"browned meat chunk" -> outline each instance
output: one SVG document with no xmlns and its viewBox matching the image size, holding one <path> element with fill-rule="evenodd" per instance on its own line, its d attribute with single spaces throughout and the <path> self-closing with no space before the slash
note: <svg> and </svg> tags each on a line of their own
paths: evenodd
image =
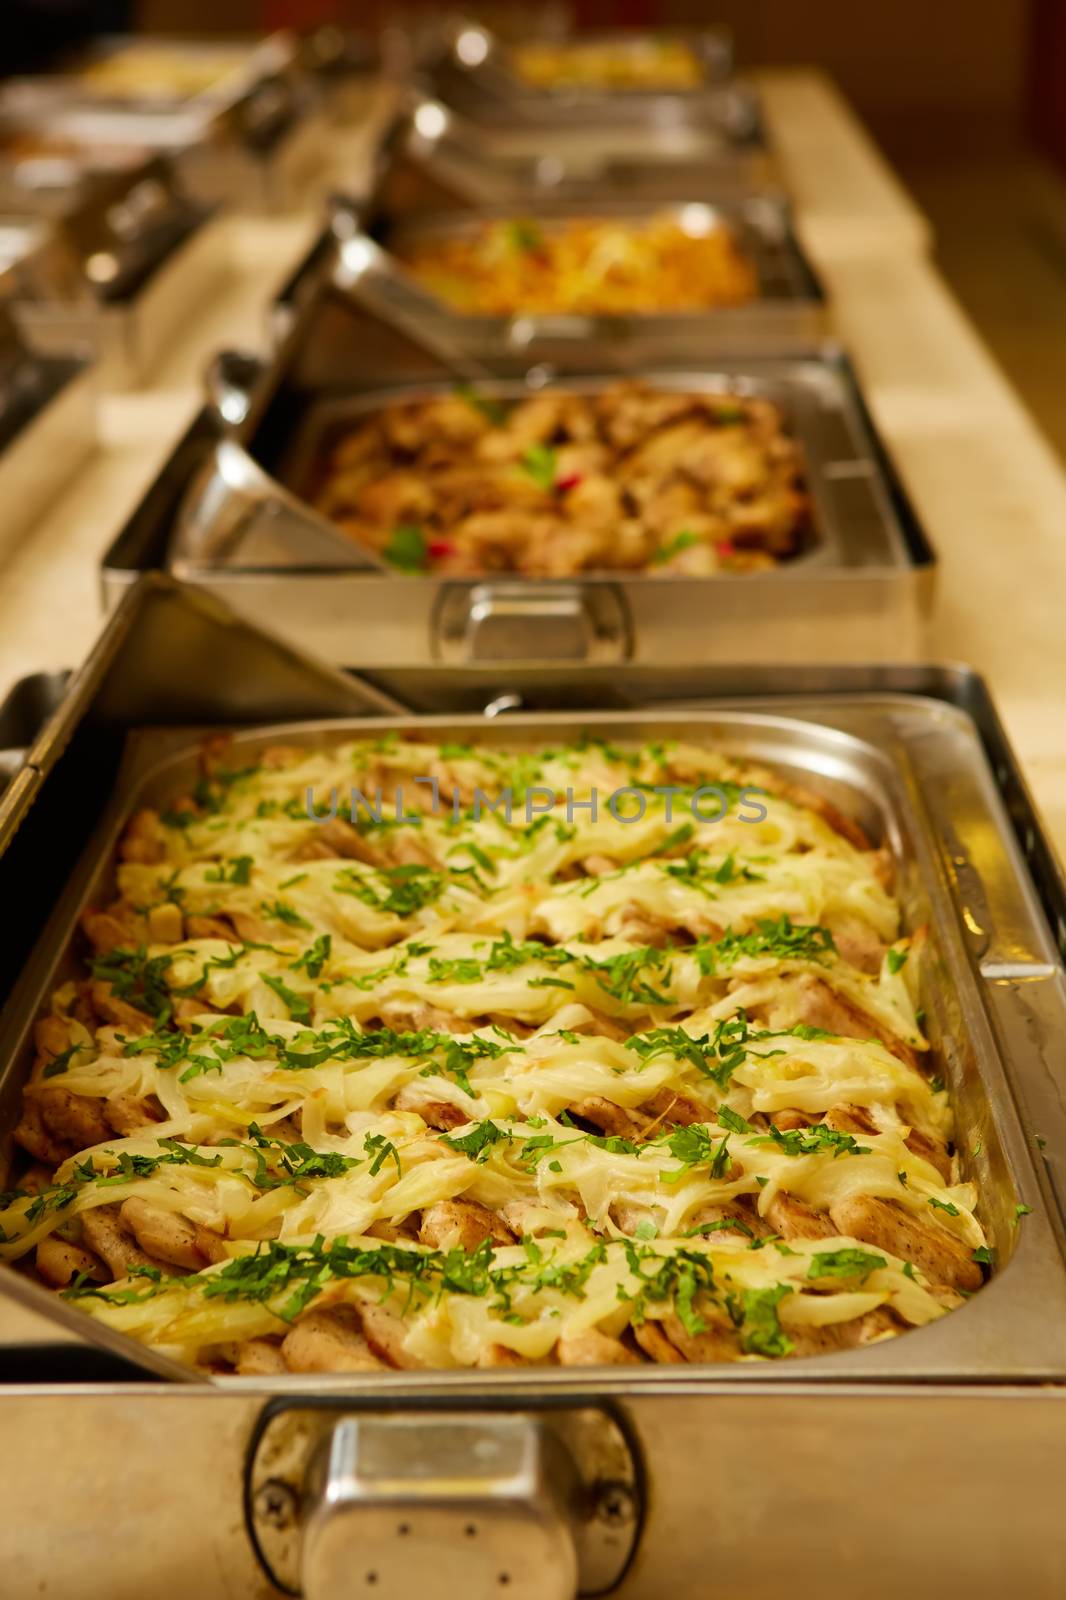
<svg viewBox="0 0 1066 1600">
<path fill-rule="evenodd" d="M 366 1304 L 362 1306 L 360 1312 L 363 1334 L 372 1353 L 387 1365 L 399 1369 L 413 1369 L 424 1365 L 404 1348 L 406 1330 L 402 1319 L 383 1305 Z"/>
<path fill-rule="evenodd" d="M 343 1305 L 306 1312 L 282 1341 L 281 1352 L 287 1370 L 294 1373 L 327 1373 L 380 1370 L 384 1365 L 372 1352 L 363 1334 L 359 1316 L 353 1307 Z"/>
<path fill-rule="evenodd" d="M 582 1124 L 587 1124 L 600 1134 L 619 1136 L 633 1140 L 640 1140 L 647 1122 L 638 1112 L 629 1111 L 600 1096 L 588 1096 L 583 1099 L 573 1103 L 569 1109 L 572 1117 Z"/>
<path fill-rule="evenodd" d="M 918 1217 L 897 1203 L 870 1196 L 851 1196 L 831 1208 L 836 1231 L 910 1262 L 934 1283 L 965 1291 L 973 1291 L 980 1287 L 983 1280 L 980 1266 L 971 1260 L 971 1251 L 961 1241 L 931 1220 Z"/>
<path fill-rule="evenodd" d="M 58 1086 L 37 1084 L 29 1092 L 38 1103 L 42 1120 L 49 1133 L 75 1150 L 85 1149 L 105 1141 L 111 1137 L 113 1129 L 107 1119 L 105 1101 L 74 1093 Z"/>
<path fill-rule="evenodd" d="M 794 1196 L 781 1190 L 769 1203 L 764 1214 L 772 1229 L 786 1240 L 794 1239 L 830 1237 L 839 1231 L 827 1214 L 819 1212 Z"/>
<path fill-rule="evenodd" d="M 239 1376 L 281 1376 L 288 1370 L 279 1343 L 263 1336 L 243 1341 L 236 1350 L 235 1369 Z"/>
<path fill-rule="evenodd" d="M 115 1279 L 123 1278 L 135 1267 L 159 1267 L 162 1263 L 145 1252 L 135 1241 L 132 1235 L 121 1222 L 118 1205 L 106 1205 L 82 1212 L 80 1216 L 83 1241 L 105 1263 Z"/>
<path fill-rule="evenodd" d="M 472 1252 L 487 1239 L 497 1246 L 514 1242 L 514 1235 L 495 1214 L 477 1201 L 458 1199 L 440 1201 L 429 1207 L 423 1213 L 419 1236 L 421 1243 L 440 1249 L 460 1248 Z"/>
<path fill-rule="evenodd" d="M 36 1249 L 35 1260 L 37 1271 L 47 1284 L 56 1288 L 64 1288 L 80 1273 L 97 1282 L 107 1281 L 109 1275 L 105 1267 L 91 1252 L 56 1235 L 52 1234 L 41 1240 Z"/>
<path fill-rule="evenodd" d="M 618 1339 L 593 1328 L 582 1332 L 560 1338 L 555 1347 L 555 1356 L 561 1366 L 619 1365 L 638 1364 L 640 1359 Z"/>
<path fill-rule="evenodd" d="M 632 1328 L 633 1338 L 639 1347 L 649 1359 L 659 1364 L 684 1364 L 686 1359 L 681 1352 L 667 1337 L 660 1323 L 652 1320 L 646 1320 L 639 1324 L 634 1324 Z"/>
<path fill-rule="evenodd" d="M 179 1213 L 138 1197 L 131 1197 L 122 1204 L 119 1215 L 122 1226 L 132 1234 L 140 1246 L 152 1257 L 191 1272 L 198 1272 L 211 1262 L 225 1259 L 226 1252 L 219 1236 L 192 1222 Z"/>
</svg>

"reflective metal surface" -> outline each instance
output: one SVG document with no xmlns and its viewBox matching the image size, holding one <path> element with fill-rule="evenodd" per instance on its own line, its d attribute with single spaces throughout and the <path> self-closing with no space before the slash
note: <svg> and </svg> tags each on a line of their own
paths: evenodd
<svg viewBox="0 0 1066 1600">
<path fill-rule="evenodd" d="M 1057 1539 L 1066 1385 L 1008 1379 L 1000 1337 L 973 1338 L 976 1316 L 1061 1344 L 1061 1259 L 1028 1229 L 1062 1239 L 1064 1214 L 1052 1198 L 1066 1149 L 1060 1066 L 1064 1016 L 1063 959 L 1047 917 L 1066 922 L 1066 891 L 982 683 L 960 667 L 525 668 L 403 670 L 379 675 L 390 701 L 450 714 L 519 700 L 529 708 L 567 706 L 586 724 L 597 706 L 638 707 L 675 719 L 694 707 L 736 710 L 756 738 L 754 711 L 813 720 L 823 729 L 798 752 L 830 781 L 853 746 L 825 730 L 858 735 L 877 747 L 906 791 L 900 818 L 934 854 L 931 893 L 947 912 L 946 944 L 970 975 L 964 991 L 991 1020 L 1011 1097 L 974 1091 L 964 1050 L 949 1056 L 964 1131 L 987 1109 L 1008 1134 L 1004 1154 L 1037 1212 L 1023 1221 L 1011 1261 L 969 1306 L 932 1328 L 893 1342 L 933 1371 L 890 1376 L 818 1362 L 745 1372 L 739 1385 L 720 1369 L 685 1369 L 680 1377 L 615 1371 L 460 1375 L 388 1373 L 356 1392 L 346 1378 L 159 1387 L 78 1345 L 5 1351 L 0 1416 L 16 1471 L 7 1481 L 0 1559 L 26 1589 L 99 1600 L 150 1591 L 161 1600 L 263 1600 L 284 1592 L 266 1577 L 257 1529 L 263 1514 L 284 1524 L 293 1502 L 262 1491 L 274 1476 L 301 1497 L 309 1447 L 343 1419 L 381 1415 L 431 1421 L 456 1411 L 570 1426 L 585 1409 L 607 1414 L 620 1426 L 642 1514 L 637 1551 L 616 1591 L 623 1600 L 657 1600 L 663 1594 L 803 1592 L 809 1576 L 826 1600 L 898 1596 L 942 1600 L 945 1578 L 973 1600 L 998 1600 L 1008 1583 L 1031 1600 L 1058 1600 L 1066 1583 L 1066 1547 Z M 367 684 L 335 674 L 260 634 L 204 595 L 153 578 L 128 599 L 76 681 L 32 744 L 11 805 L 0 800 L 0 894 L 24 908 L 0 946 L 0 978 L 8 992 L 108 799 L 129 726 L 170 725 L 172 749 L 189 726 L 356 714 L 367 709 Z M 40 1538 L 41 1482 L 68 1537 Z M 610 1526 L 627 1531 L 632 1500 L 605 1500 Z M 1037 1293 L 1021 1290 L 1034 1251 L 1044 1261 Z M 986 1363 L 977 1382 L 964 1381 L 972 1358 Z M 470 1600 L 502 1591 L 470 1585 Z M 950 814 L 950 845 L 939 842 Z"/>
<path fill-rule="evenodd" d="M 522 206 L 541 201 L 585 199 L 589 202 L 616 195 L 665 201 L 703 195 L 716 198 L 778 187 L 782 180 L 776 160 L 732 91 L 725 92 L 698 124 L 653 123 L 643 128 L 581 128 L 557 122 L 533 129 L 494 121 L 478 121 L 439 100 L 417 95 L 384 133 L 379 156 L 385 190 L 403 210 L 453 204 Z"/>
<path fill-rule="evenodd" d="M 645 369 L 658 387 L 713 392 L 733 388 L 774 401 L 801 447 L 813 502 L 813 533 L 805 551 L 770 572 L 700 580 L 606 572 L 553 582 L 512 577 L 461 581 L 372 572 L 373 555 L 313 511 L 306 496 L 337 430 L 390 401 L 441 389 L 441 360 L 383 317 L 366 315 L 348 296 L 325 290 L 308 302 L 271 367 L 259 370 L 238 359 L 215 363 L 211 385 L 219 427 L 206 417 L 177 451 L 103 561 L 105 596 L 113 603 L 136 570 L 165 565 L 331 660 L 380 664 L 555 659 L 572 660 L 807 659 L 810 617 L 819 615 L 824 650 L 842 660 L 861 655 L 896 657 L 919 654 L 933 578 L 932 555 L 874 432 L 847 361 L 834 349 L 794 358 L 717 358 L 695 367 Z M 600 340 L 584 351 L 586 374 L 562 378 L 546 373 L 537 347 L 508 363 L 514 378 L 480 378 L 480 391 L 518 399 L 546 382 L 587 393 L 613 381 L 612 347 Z"/>
<path fill-rule="evenodd" d="M 992 1280 L 963 1308 L 919 1331 L 853 1351 L 799 1362 L 736 1364 L 715 1375 L 723 1383 L 758 1387 L 791 1381 L 799 1371 L 813 1379 L 918 1377 L 952 1382 L 972 1378 L 1066 1379 L 1066 1265 L 1062 1253 L 1062 1223 L 1039 1179 L 1034 1141 L 1017 1117 L 1011 1087 L 1024 1081 L 1029 1052 L 1008 1056 L 992 1028 L 1005 1000 L 990 1008 L 987 990 L 1001 981 L 1008 942 L 1015 977 L 1047 975 L 1046 946 L 1035 903 L 1016 886 L 1002 935 L 990 909 L 995 895 L 983 893 L 983 862 L 999 869 L 1010 844 L 978 742 L 960 714 L 910 701 L 897 707 L 888 699 L 845 707 L 849 732 L 798 719 L 781 699 L 755 710 L 705 708 L 654 712 L 512 713 L 492 721 L 448 716 L 314 723 L 295 721 L 235 735 L 235 749 L 248 759 L 282 736 L 288 745 L 333 742 L 370 732 L 418 730 L 419 737 L 512 746 L 582 737 L 690 740 L 720 748 L 738 759 L 766 763 L 829 799 L 891 851 L 905 928 L 931 930 L 921 959 L 919 999 L 938 1066 L 952 1093 L 963 1176 L 976 1182 L 982 1196 L 982 1221 L 998 1262 Z M 51 989 L 75 973 L 70 954 L 79 917 L 86 904 L 105 904 L 113 896 L 116 845 L 127 816 L 147 805 L 161 808 L 196 779 L 197 752 L 188 732 L 132 730 L 101 817 L 0 1020 L 0 1125 L 16 1116 L 20 1085 L 33 1062 L 32 1025 Z M 176 1376 L 175 1364 L 94 1322 L 14 1272 L 0 1272 L 0 1288 L 61 1320 L 130 1360 Z M 487 1379 L 482 1371 L 359 1375 L 333 1383 L 364 1393 L 400 1390 L 475 1393 Z M 689 1369 L 646 1367 L 631 1374 L 634 1391 L 687 1379 Z M 573 1380 L 564 1369 L 548 1367 L 522 1380 L 564 1393 Z M 964 853 L 959 832 L 952 853 L 945 849 L 944 817 L 978 841 Z M 979 887 L 984 919 L 975 943 L 974 886 Z M 1032 1208 L 1019 1228 L 1017 1206 Z M 959 892 L 961 866 L 971 889 Z"/>
</svg>

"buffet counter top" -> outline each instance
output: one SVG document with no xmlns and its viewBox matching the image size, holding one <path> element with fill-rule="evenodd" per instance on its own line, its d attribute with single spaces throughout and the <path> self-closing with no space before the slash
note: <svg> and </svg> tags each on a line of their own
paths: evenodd
<svg viewBox="0 0 1066 1600">
<path fill-rule="evenodd" d="M 770 128 L 795 195 L 802 233 L 833 300 L 840 333 L 855 358 L 871 407 L 940 558 L 930 656 L 968 662 L 985 674 L 1059 849 L 1066 852 L 1066 725 L 1060 708 L 1066 656 L 1060 597 L 1066 592 L 1066 474 L 928 259 L 929 228 L 831 84 L 817 72 L 764 73 L 759 80 Z M 228 219 L 216 223 L 217 289 L 149 390 L 108 400 L 102 409 L 100 449 L 0 572 L 0 692 L 27 672 L 72 665 L 85 653 L 101 626 L 97 559 L 199 405 L 199 375 L 214 349 L 262 343 L 265 304 L 319 228 L 318 216 L 266 220 Z M 342 152 L 349 175 L 357 141 Z"/>
</svg>

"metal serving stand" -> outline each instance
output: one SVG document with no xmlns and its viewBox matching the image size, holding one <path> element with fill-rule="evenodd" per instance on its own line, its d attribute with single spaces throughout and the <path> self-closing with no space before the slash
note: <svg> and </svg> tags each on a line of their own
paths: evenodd
<svg viewBox="0 0 1066 1600">
<path fill-rule="evenodd" d="M 101 387 L 132 387 L 148 377 L 157 359 L 219 270 L 208 229 L 213 209 L 189 198 L 171 162 L 154 156 L 138 166 L 98 173 L 59 214 L 46 218 L 24 215 L 5 218 L 0 225 L 19 246 L 10 271 L 10 291 L 15 315 L 30 346 L 48 355 L 87 350 L 97 359 Z"/>
<path fill-rule="evenodd" d="M 190 428 L 103 559 L 104 603 L 110 607 L 141 572 L 165 567 L 208 588 L 248 615 L 332 660 L 385 664 L 522 660 L 683 662 L 690 659 L 807 659 L 811 616 L 818 616 L 826 650 L 841 660 L 857 655 L 914 656 L 921 652 L 934 574 L 933 555 L 865 410 L 853 373 L 839 349 L 825 348 L 793 357 L 726 358 L 645 372 L 662 388 L 766 395 L 778 405 L 801 447 L 815 508 L 813 536 L 804 552 L 771 572 L 699 580 L 605 572 L 556 581 L 503 575 L 461 580 L 382 573 L 360 546 L 312 510 L 307 497 L 317 461 L 339 427 L 404 394 L 447 391 L 456 381 L 455 362 L 384 297 L 370 303 L 331 280 L 303 305 L 276 357 L 264 368 L 235 357 L 220 358 L 211 376 L 212 401 Z M 521 398 L 544 382 L 551 354 L 538 343 L 494 366 L 496 377 L 479 382 L 478 391 Z M 603 339 L 574 349 L 562 387 L 594 391 L 618 377 L 617 347 Z"/>
<path fill-rule="evenodd" d="M 694 194 L 739 195 L 781 187 L 781 172 L 749 102 L 723 96 L 719 115 L 693 126 L 654 125 L 647 129 L 621 128 L 604 131 L 555 124 L 541 130 L 474 120 L 438 99 L 416 92 L 386 132 L 385 141 L 406 193 L 423 194 L 439 203 L 524 204 L 541 199 L 600 200 L 608 196 L 650 197 L 660 201 L 691 198 Z"/>
<path fill-rule="evenodd" d="M 810 1572 L 824 1596 L 943 1593 L 944 1550 L 951 1550 L 953 1581 L 980 1600 L 999 1593 L 1007 1576 L 1035 1600 L 1061 1593 L 1066 1554 L 1054 1539 L 1066 1374 L 1062 1337 L 1065 1116 L 1056 1083 L 1066 999 L 1064 960 L 1048 920 L 1066 927 L 1066 889 L 983 685 L 963 668 L 436 669 L 344 676 L 257 632 L 207 595 L 149 577 L 126 601 L 30 749 L 28 760 L 0 802 L 0 881 L 7 903 L 24 907 L 0 946 L 9 1029 L 20 977 L 109 799 L 130 730 L 145 727 L 187 729 L 382 715 L 503 715 L 507 706 L 594 723 L 606 713 L 734 719 L 768 712 L 867 739 L 878 730 L 883 758 L 925 779 L 909 801 L 928 815 L 936 858 L 924 863 L 954 907 L 948 937 L 981 1001 L 969 1024 L 987 1032 L 1009 1080 L 1009 1094 L 971 1080 L 964 1034 L 945 1050 L 961 1118 L 988 1111 L 981 1178 L 1004 1263 L 973 1302 L 932 1327 L 847 1356 L 733 1367 L 431 1372 L 166 1384 L 74 1343 L 7 1349 L 0 1412 L 21 1470 L 11 1478 L 0 1552 L 26 1586 L 94 1599 L 151 1586 L 160 1597 L 292 1594 L 323 1600 L 368 1588 L 397 1596 L 426 1581 L 439 1593 L 644 1596 L 705 1591 L 711 1541 L 715 1586 L 773 1594 Z M 57 1512 L 48 1541 L 35 1536 L 43 1478 Z M 10 1065 L 0 1115 L 10 1117 L 17 1090 Z M 1019 1195 L 1033 1209 L 1016 1229 L 1007 1214 Z M 23 1296 L 33 1288 L 9 1272 L 3 1283 Z M 939 999 L 950 1022 L 953 985 Z"/>
<path fill-rule="evenodd" d="M 306 202 L 308 186 L 318 177 L 324 161 L 322 98 L 314 82 L 314 51 L 301 52 L 291 37 L 278 34 L 244 51 L 244 58 L 214 84 L 194 94 L 95 93 L 76 73 L 10 80 L 0 91 L 0 128 L 64 142 L 79 150 L 133 147 L 171 158 L 187 191 L 197 202 L 251 212 L 286 210 Z M 201 41 L 171 41 L 152 44 L 155 51 L 210 59 L 212 51 L 226 48 Z M 104 54 L 120 55 L 130 41 L 117 40 L 100 46 Z"/>
</svg>

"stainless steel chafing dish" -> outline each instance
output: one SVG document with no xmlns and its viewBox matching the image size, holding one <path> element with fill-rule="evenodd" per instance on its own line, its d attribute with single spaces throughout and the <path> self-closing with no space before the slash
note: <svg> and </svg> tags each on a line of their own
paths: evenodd
<svg viewBox="0 0 1066 1600">
<path fill-rule="evenodd" d="M 333 660 L 376 662 L 507 660 L 685 661 L 694 658 L 803 660 L 809 655 L 812 617 L 817 617 L 823 647 L 838 659 L 918 653 L 934 575 L 932 556 L 874 432 L 845 357 L 830 349 L 800 357 L 732 360 L 651 372 L 665 388 L 728 389 L 772 397 L 801 443 L 815 504 L 815 533 L 809 550 L 771 572 L 705 579 L 663 578 L 612 572 L 559 581 L 502 576 L 464 581 L 381 573 L 362 549 L 300 499 L 316 454 L 341 423 L 407 393 L 450 387 L 456 375 L 388 319 L 361 314 L 350 297 L 328 287 L 304 308 L 282 352 L 267 371 L 224 357 L 212 375 L 213 406 L 194 425 L 102 562 L 105 602 L 112 605 L 139 571 L 167 566 Z M 496 380 L 479 384 L 488 394 L 525 395 L 545 377 L 535 345 L 526 359 L 498 365 Z M 611 380 L 615 348 L 601 340 L 583 350 L 584 370 L 554 383 L 593 391 Z"/>
<path fill-rule="evenodd" d="M 75 74 L 10 80 L 0 93 L 0 121 L 6 129 L 86 149 L 131 146 L 171 157 L 188 191 L 201 203 L 223 202 L 250 211 L 285 209 L 306 202 L 307 185 L 317 177 L 323 158 L 318 98 L 292 39 L 278 34 L 246 52 L 214 83 L 195 93 L 137 93 L 132 82 L 129 92 L 95 92 Z M 165 59 L 169 51 L 179 65 L 184 52 L 209 64 L 214 54 L 226 47 L 162 42 L 144 46 Z M 145 41 L 133 41 L 103 57 L 120 63 L 124 47 L 136 51 Z"/>
<path fill-rule="evenodd" d="M 90 454 L 96 443 L 94 408 L 96 374 L 90 362 L 69 352 L 46 357 L 28 350 L 6 300 L 0 301 L 0 494 L 5 511 L 0 540 L 0 552 L 8 556 L 24 533 Z M 5 293 L 9 272 L 0 271 L 0 297 Z"/>
<path fill-rule="evenodd" d="M 697 200 L 660 205 L 620 200 L 522 205 L 519 218 L 545 233 L 584 219 L 639 226 L 655 219 L 668 220 L 694 240 L 722 231 L 755 274 L 756 295 L 746 303 L 678 313 L 484 315 L 457 311 L 427 289 L 399 262 L 393 250 L 433 240 L 474 236 L 489 221 L 515 221 L 515 207 L 470 207 L 464 201 L 441 210 L 417 209 L 418 191 L 392 185 L 387 161 L 380 168 L 372 194 L 363 202 L 335 199 L 327 228 L 280 291 L 273 313 L 276 327 L 283 332 L 299 306 L 325 282 L 355 302 L 382 306 L 438 349 L 445 345 L 455 358 L 490 365 L 516 352 L 566 368 L 581 359 L 581 349 L 591 343 L 610 346 L 613 365 L 627 364 L 631 370 L 659 361 L 681 364 L 697 355 L 773 353 L 809 348 L 828 334 L 831 321 L 821 285 L 793 231 L 786 205 L 766 194 L 712 204 Z"/>
<path fill-rule="evenodd" d="M 596 200 L 615 194 L 664 200 L 702 195 L 741 195 L 777 186 L 780 180 L 777 164 L 757 125 L 727 101 L 720 116 L 696 127 L 633 129 L 604 132 L 558 127 L 533 132 L 473 120 L 433 98 L 416 96 L 385 133 L 382 155 L 388 159 L 393 185 L 406 204 L 527 204 L 541 199 Z"/>
<path fill-rule="evenodd" d="M 99 359 L 101 383 L 122 388 L 144 378 L 217 267 L 207 237 L 211 210 L 187 197 L 170 162 L 153 157 L 135 169 L 100 174 L 60 215 L 46 220 L 16 216 L 5 221 L 10 236 L 21 236 L 22 246 L 13 274 L 14 311 L 31 346 L 51 355 L 86 348 Z"/>
<path fill-rule="evenodd" d="M 22 911 L 4 948 L 6 1071 L 0 1111 L 6 1122 L 18 1097 L 17 1044 L 100 854 L 84 850 L 113 796 L 129 731 L 152 725 L 154 754 L 187 746 L 191 729 L 399 713 L 405 727 L 432 711 L 439 731 L 466 713 L 524 705 L 508 737 L 601 723 L 615 733 L 686 721 L 728 743 L 775 756 L 885 828 L 902 865 L 907 920 L 931 916 L 937 955 L 927 1001 L 958 1112 L 961 1144 L 981 1180 L 999 1265 L 991 1283 L 952 1317 L 887 1345 L 791 1365 L 384 1374 L 166 1385 L 71 1342 L 8 1348 L 0 1406 L 17 1460 L 0 1549 L 26 1585 L 94 1598 L 151 1585 L 159 1595 L 297 1592 L 321 1600 L 367 1585 L 400 1595 L 431 1575 L 441 1593 L 698 1593 L 710 1561 L 723 1588 L 783 1589 L 809 1568 L 830 1600 L 863 1593 L 942 1593 L 945 1572 L 981 1600 L 999 1593 L 1007 1576 L 1038 1600 L 1060 1594 L 1066 1567 L 1054 1537 L 1066 1375 L 1062 1164 L 1066 1123 L 1050 1070 L 1066 997 L 1063 958 L 1045 919 L 1064 919 L 1066 892 L 982 684 L 962 669 L 560 669 L 385 673 L 374 683 L 329 672 L 241 623 L 215 601 L 154 578 L 130 597 L 39 737 L 0 805 L 0 885 Z M 88 1460 L 93 1470 L 92 1520 L 76 1540 L 57 1537 L 83 1501 Z M 2 1284 L 35 1305 L 49 1299 L 12 1272 Z M 183 1517 L 159 1514 L 179 1493 Z M 885 1504 L 902 1531 L 886 1538 Z"/>
<path fill-rule="evenodd" d="M 541 87 L 520 73 L 514 52 L 522 47 L 505 43 L 483 25 L 459 19 L 444 25 L 423 51 L 426 80 L 444 100 L 478 118 L 510 123 L 598 125 L 636 120 L 643 124 L 670 127 L 707 117 L 714 120 L 728 107 L 744 108 L 745 117 L 757 115 L 750 92 L 729 80 L 732 67 L 731 39 L 725 29 L 679 30 L 653 35 L 635 30 L 608 30 L 555 40 L 535 41 L 561 48 L 596 46 L 638 69 L 663 45 L 688 52 L 696 68 L 696 81 L 686 87 L 634 87 L 583 82 Z"/>
</svg>

